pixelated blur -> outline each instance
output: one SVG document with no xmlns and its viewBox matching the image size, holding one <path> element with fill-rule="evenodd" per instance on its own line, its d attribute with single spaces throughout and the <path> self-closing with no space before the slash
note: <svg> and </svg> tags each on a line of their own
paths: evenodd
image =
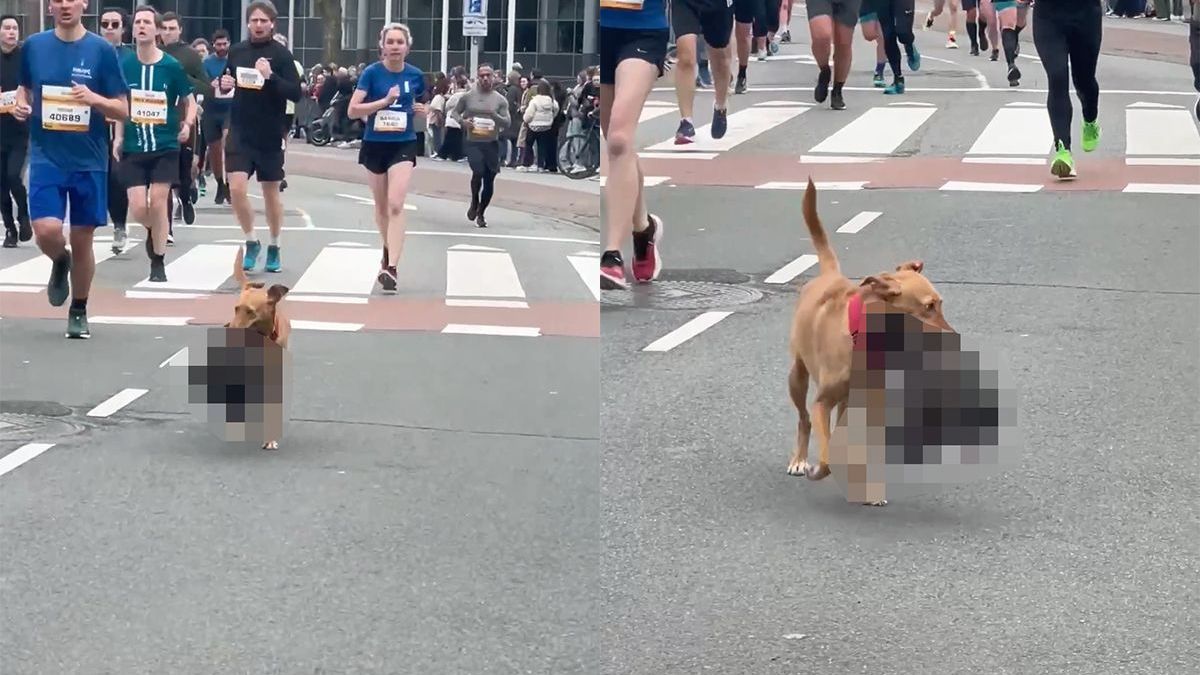
<svg viewBox="0 0 1200 675">
<path fill-rule="evenodd" d="M 200 350 L 189 350 L 192 355 L 200 353 L 205 357 L 200 359 L 190 356 L 185 370 L 188 403 L 215 436 L 231 443 L 254 444 L 261 447 L 270 441 L 282 441 L 291 408 L 291 362 L 289 353 L 257 331 L 213 326 L 206 331 L 206 344 Z"/>
<path fill-rule="evenodd" d="M 877 503 L 946 485 L 966 483 L 992 475 L 1016 463 L 1019 452 L 1016 391 L 1000 361 L 962 335 L 941 330 L 903 312 L 888 309 L 882 302 L 865 305 L 866 321 L 863 349 L 854 353 L 849 403 L 830 441 L 830 469 L 850 502 Z"/>
</svg>

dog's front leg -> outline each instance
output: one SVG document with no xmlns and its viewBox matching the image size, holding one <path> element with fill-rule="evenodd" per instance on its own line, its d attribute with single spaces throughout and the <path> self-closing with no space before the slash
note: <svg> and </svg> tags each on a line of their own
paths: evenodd
<svg viewBox="0 0 1200 675">
<path fill-rule="evenodd" d="M 829 426 L 830 406 L 824 399 L 818 397 L 813 406 L 813 415 L 819 443 L 819 464 L 814 470 L 810 464 L 807 478 L 811 480 L 821 480 L 830 474 L 829 464 L 829 454 L 830 430 Z"/>
<path fill-rule="evenodd" d="M 798 422 L 796 444 L 787 471 L 789 475 L 798 476 L 807 474 L 809 467 L 807 459 L 809 443 L 812 425 L 807 405 L 808 378 L 809 374 L 801 361 L 795 360 L 789 376 L 789 392 L 792 401 L 797 410 L 799 418 Z"/>
</svg>

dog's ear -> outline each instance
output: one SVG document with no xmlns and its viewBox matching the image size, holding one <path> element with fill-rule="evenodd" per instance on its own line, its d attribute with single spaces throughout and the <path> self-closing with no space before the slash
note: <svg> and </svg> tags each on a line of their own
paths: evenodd
<svg viewBox="0 0 1200 675">
<path fill-rule="evenodd" d="M 890 300 L 899 296 L 900 292 L 899 284 L 893 279 L 885 275 L 877 276 L 873 275 L 864 278 L 860 285 L 869 288 L 872 293 L 881 299 L 886 300 Z"/>
<path fill-rule="evenodd" d="M 923 272 L 924 266 L 923 261 L 917 260 L 911 260 L 900 265 L 895 269 L 898 271 L 910 270 L 919 273 Z"/>
<path fill-rule="evenodd" d="M 284 297 L 289 292 L 289 288 L 280 284 L 275 284 L 270 287 L 267 292 L 271 302 L 276 303 Z"/>
</svg>

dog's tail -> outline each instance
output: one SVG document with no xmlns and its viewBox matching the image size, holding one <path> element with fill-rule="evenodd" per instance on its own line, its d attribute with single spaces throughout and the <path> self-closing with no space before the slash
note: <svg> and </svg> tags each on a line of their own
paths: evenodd
<svg viewBox="0 0 1200 675">
<path fill-rule="evenodd" d="M 840 273 L 840 265 L 836 255 L 830 245 L 825 231 L 818 215 L 816 203 L 816 188 L 810 176 L 803 201 L 803 216 L 811 237 L 818 259 L 820 273 Z"/>
<path fill-rule="evenodd" d="M 236 257 L 234 263 L 234 277 L 240 285 L 244 285 L 246 283 L 247 279 L 243 266 L 244 256 L 244 245 L 239 245 Z"/>
</svg>

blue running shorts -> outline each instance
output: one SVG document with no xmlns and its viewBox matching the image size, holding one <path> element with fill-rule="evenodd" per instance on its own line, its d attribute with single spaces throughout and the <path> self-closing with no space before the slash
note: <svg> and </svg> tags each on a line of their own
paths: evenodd
<svg viewBox="0 0 1200 675">
<path fill-rule="evenodd" d="M 72 226 L 82 226 L 101 227 L 107 225 L 108 178 L 106 172 L 64 172 L 50 164 L 30 164 L 28 197 L 30 218 L 35 221 L 43 218 L 65 219 L 67 206 L 69 200 Z"/>
</svg>

